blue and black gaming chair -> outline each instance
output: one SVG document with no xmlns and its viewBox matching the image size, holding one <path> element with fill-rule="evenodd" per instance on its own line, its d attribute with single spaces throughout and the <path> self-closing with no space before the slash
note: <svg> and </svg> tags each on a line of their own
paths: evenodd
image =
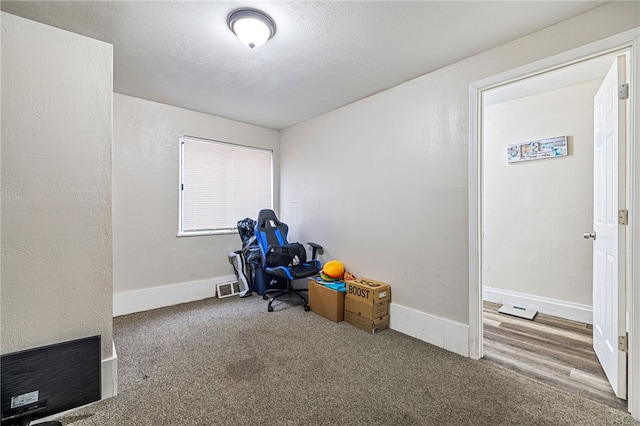
<svg viewBox="0 0 640 426">
<path fill-rule="evenodd" d="M 318 251 L 323 249 L 320 245 L 310 242 L 309 244 L 312 249 L 312 260 L 306 261 L 306 249 L 300 243 L 287 243 L 288 226 L 278 220 L 274 212 L 268 209 L 264 209 L 259 212 L 255 227 L 255 232 L 262 258 L 262 267 L 266 273 L 276 277 L 281 277 L 287 280 L 287 289 L 276 289 L 268 290 L 262 295 L 265 300 L 269 298 L 268 294 L 275 293 L 269 301 L 267 312 L 273 312 L 272 302 L 276 299 L 286 294 L 294 294 L 303 301 L 305 311 L 310 310 L 307 298 L 303 293 L 307 290 L 292 289 L 291 280 L 313 276 L 321 271 L 321 263 L 316 259 Z"/>
</svg>

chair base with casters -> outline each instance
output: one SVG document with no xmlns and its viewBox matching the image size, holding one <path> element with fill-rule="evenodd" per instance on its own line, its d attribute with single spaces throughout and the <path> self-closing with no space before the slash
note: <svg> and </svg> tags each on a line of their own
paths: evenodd
<svg viewBox="0 0 640 426">
<path fill-rule="evenodd" d="M 287 289 L 271 289 L 266 291 L 263 295 L 264 300 L 270 299 L 266 310 L 269 312 L 273 312 L 273 308 L 272 303 L 277 299 L 288 294 L 297 296 L 303 303 L 304 310 L 309 312 L 308 297 L 303 293 L 307 292 L 307 289 L 294 289 L 292 286 L 292 279 L 304 278 L 318 274 L 317 265 L 313 264 L 302 268 L 296 268 L 296 274 L 300 276 L 295 276 L 291 279 L 287 278 Z M 321 249 L 322 247 L 310 242 L 310 246 L 312 244 Z M 313 248 L 314 252 L 318 248 Z"/>
<path fill-rule="evenodd" d="M 305 248 L 299 243 L 287 243 L 288 226 L 278 220 L 273 210 L 264 209 L 259 212 L 255 227 L 255 232 L 262 257 L 262 267 L 265 272 L 275 277 L 280 277 L 286 279 L 287 285 L 285 289 L 271 289 L 263 294 L 263 299 L 270 299 L 267 309 L 268 312 L 273 312 L 273 301 L 285 295 L 294 295 L 302 301 L 305 312 L 310 310 L 307 297 L 302 293 L 308 290 L 293 289 L 292 280 L 310 277 L 318 274 L 321 268 L 320 262 L 316 259 L 318 252 L 322 250 L 322 246 L 314 243 L 309 243 L 312 250 L 312 259 L 308 261 Z"/>
</svg>

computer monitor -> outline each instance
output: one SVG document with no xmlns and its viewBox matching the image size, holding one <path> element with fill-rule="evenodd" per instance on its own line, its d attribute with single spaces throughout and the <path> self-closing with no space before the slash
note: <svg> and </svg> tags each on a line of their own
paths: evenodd
<svg viewBox="0 0 640 426">
<path fill-rule="evenodd" d="M 0 384 L 1 426 L 28 426 L 31 421 L 72 409 L 101 399 L 101 336 L 93 336 L 2 355 L 0 359 Z"/>
</svg>

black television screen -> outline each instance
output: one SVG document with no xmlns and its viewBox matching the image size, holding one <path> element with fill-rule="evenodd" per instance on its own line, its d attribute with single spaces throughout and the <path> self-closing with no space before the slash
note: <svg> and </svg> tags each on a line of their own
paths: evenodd
<svg viewBox="0 0 640 426">
<path fill-rule="evenodd" d="M 93 336 L 2 355 L 0 359 L 1 426 L 27 425 L 33 420 L 55 414 L 93 402 L 101 400 L 101 336 Z"/>
</svg>

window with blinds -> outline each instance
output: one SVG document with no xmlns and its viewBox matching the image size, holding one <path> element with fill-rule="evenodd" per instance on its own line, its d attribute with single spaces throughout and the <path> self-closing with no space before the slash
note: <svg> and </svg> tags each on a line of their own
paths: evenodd
<svg viewBox="0 0 640 426">
<path fill-rule="evenodd" d="M 255 218 L 260 209 L 273 208 L 273 172 L 272 151 L 190 137 L 180 137 L 180 198 L 179 235 L 202 235 L 235 231 L 238 221 L 246 217 Z"/>
</svg>

